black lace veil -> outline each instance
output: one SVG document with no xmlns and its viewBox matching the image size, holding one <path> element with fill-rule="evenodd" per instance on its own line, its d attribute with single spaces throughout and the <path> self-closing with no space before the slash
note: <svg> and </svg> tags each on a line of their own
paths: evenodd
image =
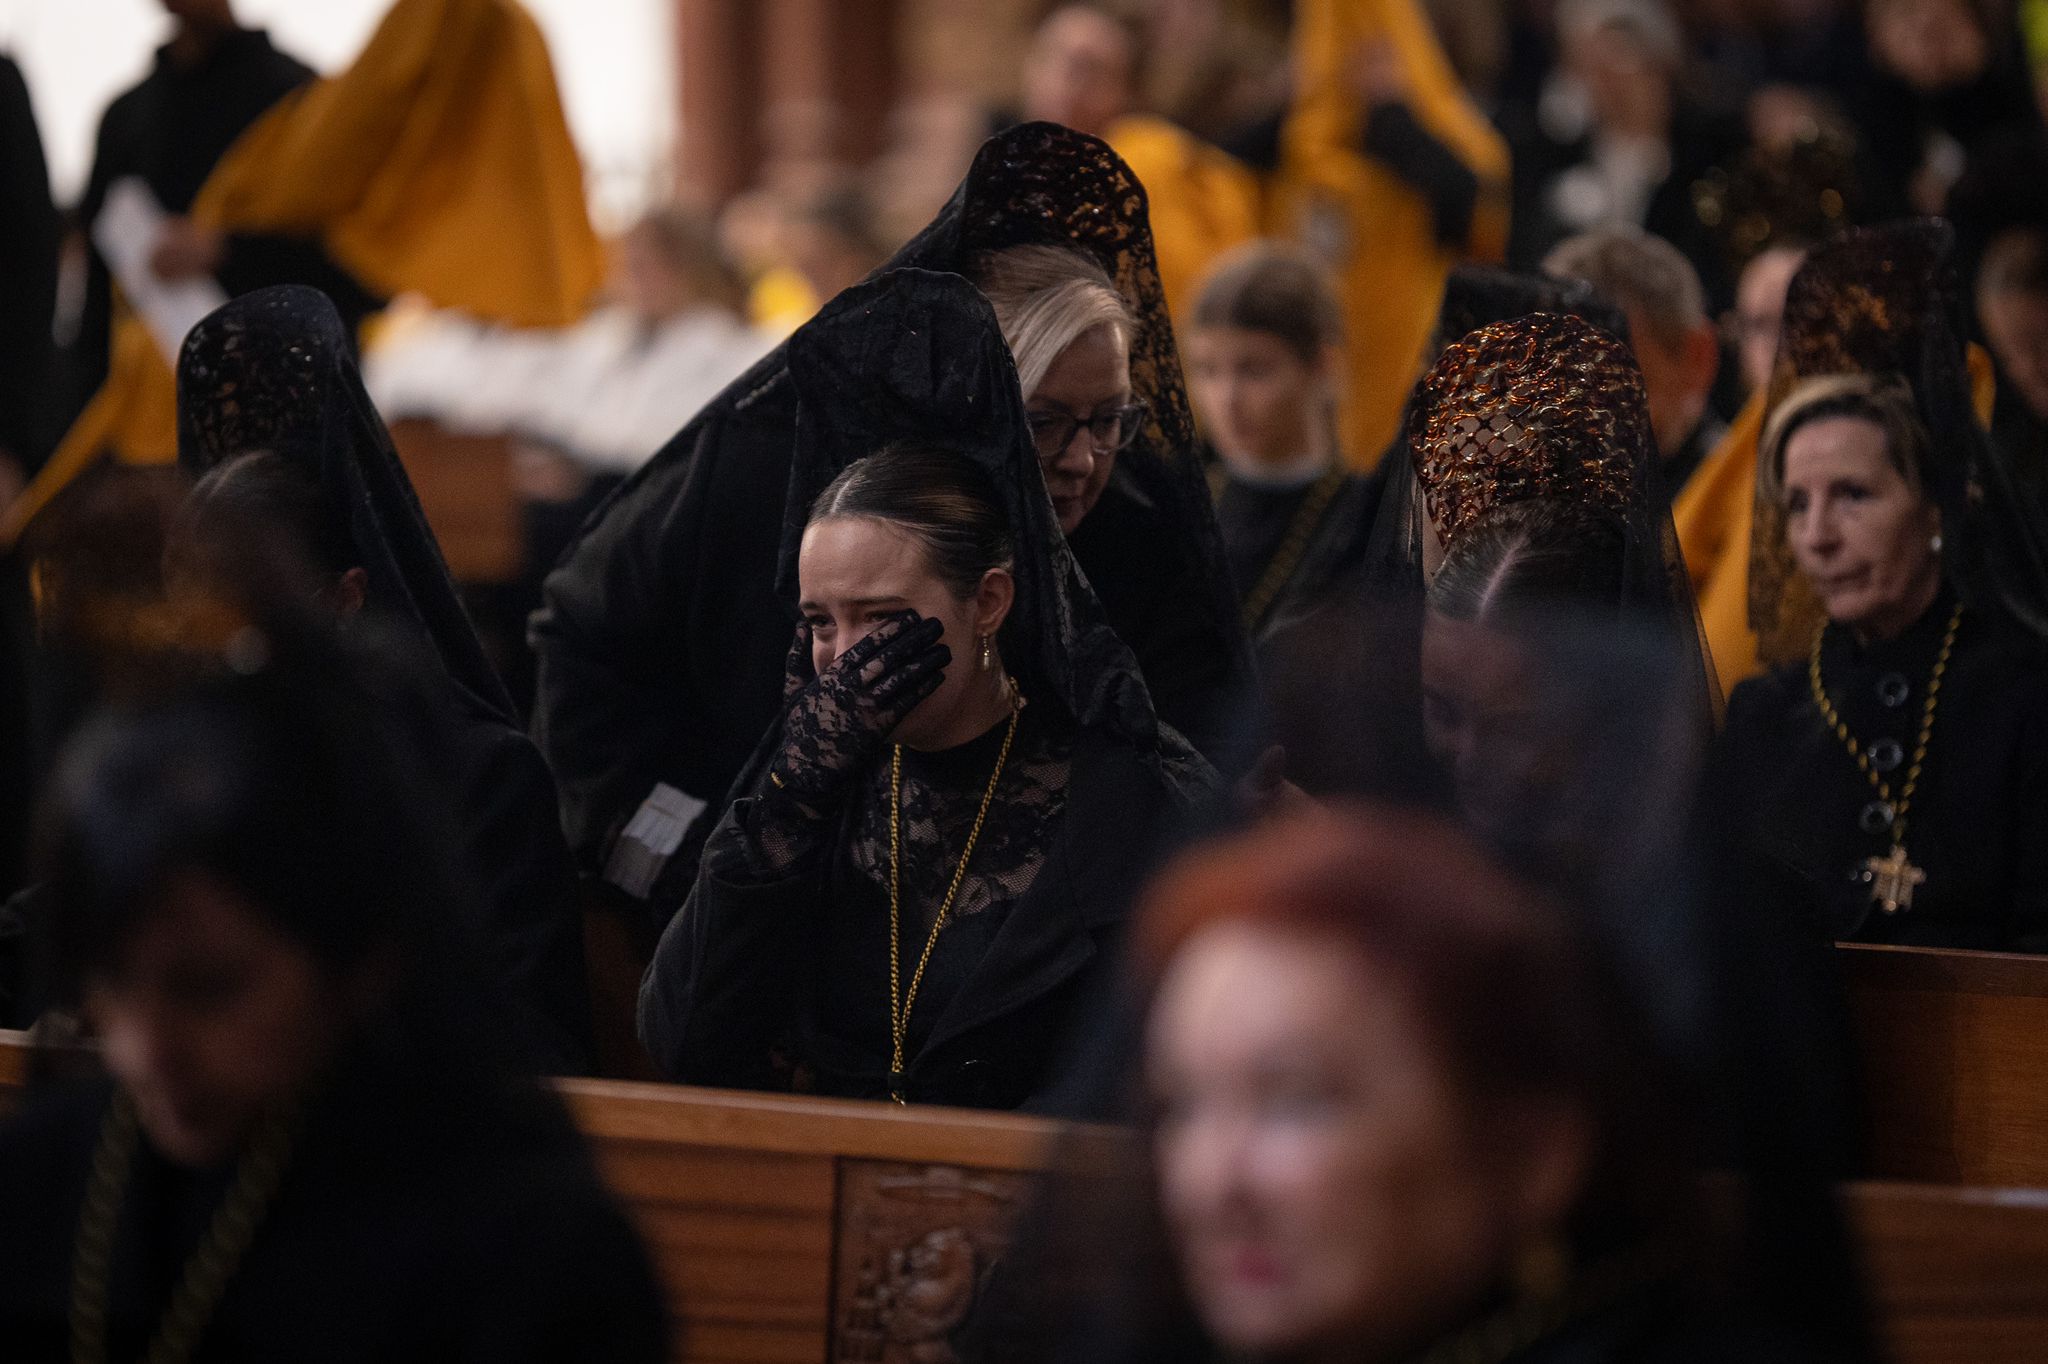
<svg viewBox="0 0 2048 1364">
<path fill-rule="evenodd" d="M 754 740 L 773 719 L 790 623 L 774 592 L 782 513 L 798 414 L 787 343 L 728 387 L 592 515 L 551 575 L 531 629 L 540 664 L 535 728 L 562 791 L 565 824 L 579 855 L 592 862 L 658 781 L 716 800 L 747 764 Z M 1203 640 L 1229 695 L 1251 693 L 1251 657 L 1193 438 L 1193 425 L 1157 268 L 1143 187 L 1106 143 L 1055 125 L 1033 122 L 1007 130 L 985 143 L 948 205 L 883 267 L 966 274 L 988 253 L 1027 243 L 1079 247 L 1107 269 L 1137 321 L 1130 356 L 1134 396 L 1150 414 L 1136 442 L 1118 456 L 1117 480 L 1151 503 L 1190 577 L 1175 621 Z M 696 590 L 715 576 L 718 594 Z"/>
<path fill-rule="evenodd" d="M 332 303 L 316 289 L 282 285 L 242 295 L 203 319 L 185 339 L 177 365 L 179 465 L 195 481 L 230 457 L 268 450 L 315 477 L 331 505 L 346 516 L 349 533 L 369 580 L 367 596 L 375 610 L 414 629 L 454 682 L 478 704 L 516 728 L 522 727 L 511 699 L 482 649 L 387 429 L 365 390 L 347 333 Z"/>
<path fill-rule="evenodd" d="M 2011 474 L 1976 417 L 1965 345 L 1963 293 L 1953 265 L 1954 233 L 1939 220 L 1919 220 L 1848 231 L 1812 253 L 1790 286 L 1765 420 L 1802 380 L 1834 374 L 1895 374 L 1907 380 L 1929 439 L 1921 481 L 1942 514 L 1944 572 L 1961 600 L 1975 608 L 1999 611 L 2037 635 L 2048 637 L 2048 534 L 2031 502 L 2018 493 Z M 1769 495 L 1769 480 L 1759 478 L 1751 547 L 1748 611 L 1767 665 L 1803 659 L 1825 616 L 1791 557 L 1782 510 Z"/>
<path fill-rule="evenodd" d="M 1005 662 L 1032 697 L 1055 704 L 1082 727 L 1101 729 L 1160 759 L 1162 771 L 1180 777 L 1201 770 L 1202 763 L 1177 735 L 1159 725 L 1134 656 L 1106 620 L 1061 531 L 1043 482 L 1014 365 L 991 307 L 979 291 L 957 275 L 907 269 L 888 272 L 845 291 L 792 337 L 788 347 L 789 374 L 798 396 L 794 459 L 783 516 L 776 594 L 793 609 L 798 593 L 796 559 L 814 499 L 847 466 L 900 440 L 925 440 L 953 448 L 985 469 L 1002 500 L 1017 546 L 1016 599 L 1002 636 Z M 771 734 L 756 758 L 771 751 L 779 737 Z"/>
<path fill-rule="evenodd" d="M 1422 367 L 1427 373 L 1449 345 L 1486 326 L 1537 313 L 1577 316 L 1625 343 L 1629 338 L 1625 314 L 1583 281 L 1560 279 L 1478 264 L 1464 264 L 1452 270 Z M 1411 395 L 1400 428 L 1382 460 L 1388 483 L 1369 541 L 1370 578 L 1383 590 L 1412 586 L 1421 562 L 1421 511 L 1408 435 L 1416 398 Z"/>
<path fill-rule="evenodd" d="M 1195 442 L 1194 423 L 1158 268 L 1144 188 L 1121 158 L 1102 141 L 1056 124 L 1033 121 L 1008 130 L 985 142 L 952 200 L 935 220 L 901 249 L 886 268 L 921 267 L 971 275 L 978 256 L 1007 248 L 1035 244 L 1072 245 L 1092 255 L 1115 282 L 1137 322 L 1129 353 L 1134 395 L 1147 406 L 1148 420 L 1137 442 L 1119 458 L 1147 497 L 1169 514 L 1200 577 L 1191 587 L 1234 650 L 1234 672 L 1250 687 L 1251 657 Z"/>
</svg>

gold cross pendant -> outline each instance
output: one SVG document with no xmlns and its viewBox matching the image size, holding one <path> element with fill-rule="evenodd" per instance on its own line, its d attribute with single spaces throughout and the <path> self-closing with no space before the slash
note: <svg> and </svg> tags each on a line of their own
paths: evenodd
<svg viewBox="0 0 2048 1364">
<path fill-rule="evenodd" d="M 1926 875 L 1922 870 L 1910 863 L 1902 846 L 1895 844 L 1887 857 L 1871 857 L 1864 862 L 1863 878 L 1870 883 L 1870 896 L 1884 914 L 1893 915 L 1911 907 L 1916 888 L 1925 883 Z"/>
</svg>

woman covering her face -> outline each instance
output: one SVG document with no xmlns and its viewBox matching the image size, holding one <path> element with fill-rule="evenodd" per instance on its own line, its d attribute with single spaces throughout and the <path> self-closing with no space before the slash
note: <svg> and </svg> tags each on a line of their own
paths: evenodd
<svg viewBox="0 0 2048 1364">
<path fill-rule="evenodd" d="M 200 617 L 204 655 L 142 659 L 153 694 L 100 714 L 69 749 L 44 810 L 54 963 L 62 996 L 96 1041 L 109 1078 L 32 1097 L 0 1139 L 0 1321 L 11 1357 L 655 1361 L 664 1357 L 664 1307 L 638 1239 L 608 1198 L 558 1102 L 500 1061 L 506 1025 L 461 928 L 461 882 L 441 860 L 440 822 L 396 759 L 382 714 L 323 625 L 279 619 L 256 626 L 227 608 Z"/>
<path fill-rule="evenodd" d="M 994 304 L 1032 410 L 1032 448 L 1060 521 L 1117 631 L 1137 654 L 1163 718 L 1215 757 L 1237 702 L 1251 691 L 1249 655 L 1193 445 L 1193 431 L 1159 282 L 1141 187 L 1104 143 L 1050 124 L 1024 124 L 985 145 L 951 204 L 890 263 L 972 277 Z M 540 664 L 536 733 L 563 790 L 564 820 L 577 855 L 635 897 L 647 898 L 672 857 L 693 800 L 719 807 L 746 762 L 752 741 L 776 715 L 787 635 L 775 591 L 777 529 L 796 435 L 797 401 L 786 347 L 773 352 L 697 417 L 595 517 L 549 579 L 532 634 Z M 693 856 L 686 843 L 653 899 L 668 908 L 687 891 Z"/>
<path fill-rule="evenodd" d="M 1009 1108 L 1046 1095 L 1075 1007 L 1112 954 L 1151 845 L 1201 784 L 1193 751 L 1158 723 L 1133 661 L 1081 577 L 1032 449 L 1033 427 L 990 305 L 959 277 L 901 270 L 847 292 L 795 338 L 789 358 L 800 434 L 780 555 L 782 584 L 802 617 L 786 661 L 781 704 L 708 847 L 689 900 L 670 923 L 641 989 L 640 1034 L 661 1069 L 682 1082 Z"/>
<path fill-rule="evenodd" d="M 2048 703 L 2048 541 L 1973 417 L 1943 228 L 1910 225 L 1852 234 L 1818 251 L 1794 281 L 1760 457 L 1751 604 L 1760 640 L 1781 665 L 1731 696 L 1722 754 L 1732 810 L 1764 883 L 1839 939 L 1996 950 L 2048 950 L 2048 893 L 2028 868 L 2048 832 L 2048 776 L 2040 720 Z"/>
</svg>

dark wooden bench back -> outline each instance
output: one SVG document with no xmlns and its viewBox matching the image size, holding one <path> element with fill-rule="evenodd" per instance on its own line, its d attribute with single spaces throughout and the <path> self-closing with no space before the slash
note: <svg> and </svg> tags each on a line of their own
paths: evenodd
<svg viewBox="0 0 2048 1364">
<path fill-rule="evenodd" d="M 814 1364 L 917 1357 L 939 1358 L 945 1335 L 971 1301 L 978 1271 L 1005 1249 L 1012 1223 L 1060 1130 L 1050 1123 L 1014 1116 L 721 1092 L 613 1081 L 566 1081 L 560 1086 L 613 1188 L 635 1213 L 680 1315 L 679 1361 Z M 1875 1299 L 1898 1364 L 2017 1364 L 2048 1358 L 2048 1192 L 1880 1183 L 1849 1186 L 1844 1193 L 1863 1242 Z M 0 1034 L 0 1110 L 18 1095 L 29 1067 L 18 1035 Z"/>
<path fill-rule="evenodd" d="M 1872 1146 L 1872 1172 L 1882 1178 L 1914 1182 L 2048 1187 L 2048 958 L 2004 954 L 1846 945 L 1839 949 L 1858 1035 Z"/>
</svg>

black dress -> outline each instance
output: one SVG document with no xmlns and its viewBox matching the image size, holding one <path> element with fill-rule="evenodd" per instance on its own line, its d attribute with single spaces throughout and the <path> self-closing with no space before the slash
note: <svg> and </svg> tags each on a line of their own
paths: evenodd
<svg viewBox="0 0 2048 1364">
<path fill-rule="evenodd" d="M 345 326 L 328 299 L 310 288 L 281 285 L 237 298 L 195 325 L 181 350 L 178 368 L 180 468 L 195 481 L 226 460 L 250 451 L 271 451 L 317 482 L 332 516 L 344 521 L 355 560 L 367 573 L 366 614 L 413 646 L 425 665 L 409 677 L 394 670 L 384 701 L 399 717 L 420 769 L 433 777 L 462 865 L 484 918 L 479 931 L 500 982 L 525 1020 L 522 1060 L 537 1073 L 575 1074 L 588 1068 L 590 1022 L 575 868 L 561 834 L 552 777 L 478 640 L 386 428 L 364 389 Z"/>
<path fill-rule="evenodd" d="M 450 1075 L 442 1093 L 429 1097 L 384 1075 L 356 1073 L 342 1079 L 310 1110 L 277 1194 L 201 1337 L 197 1358 L 216 1362 L 501 1361 L 657 1361 L 665 1358 L 666 1323 L 660 1291 L 638 1238 L 601 1186 L 582 1145 L 552 1098 L 490 1091 Z M 10 1362 L 68 1361 L 72 1264 L 81 1211 L 111 1089 L 101 1083 L 33 1099 L 0 1136 L 0 1332 Z M 160 1322 L 171 1291 L 230 1184 L 230 1171 L 192 1172 L 158 1158 L 144 1142 L 128 1180 L 110 1274 L 110 1358 L 138 1359 Z"/>
<path fill-rule="evenodd" d="M 1741 823 L 1761 884 L 1776 888 L 1787 908 L 1811 914 L 1838 940 L 1988 950 L 2048 951 L 2048 876 L 2033 861 L 2048 845 L 2048 647 L 1996 614 L 1966 609 L 1941 689 L 1927 756 L 1908 814 L 1905 845 L 1910 861 L 1927 875 L 1907 910 L 1889 916 L 1874 904 L 1861 874 L 1866 860 L 1891 852 L 1891 829 L 1872 808 L 1877 795 L 1839 738 L 1827 727 L 1812 697 L 1806 664 L 1789 665 L 1739 686 L 1730 699 L 1720 755 L 1732 815 Z M 1821 658 L 1823 681 L 1841 718 L 1897 794 L 1912 760 L 1929 678 L 1954 606 L 1946 592 L 1917 623 L 1895 640 L 1860 645 L 1843 626 L 1826 627 Z"/>
<path fill-rule="evenodd" d="M 861 775 L 846 807 L 825 823 L 786 818 L 755 797 L 735 802 L 709 843 L 695 891 L 662 938 L 641 991 L 640 1034 L 661 1068 L 677 1081 L 730 1087 L 790 1089 L 865 1099 L 889 1098 L 892 1054 L 889 954 L 889 763 L 886 756 Z M 1026 706 L 1011 755 L 947 925 L 938 936 L 906 1027 L 904 1092 L 909 1101 L 1015 1109 L 1047 1094 L 1078 1006 L 1108 966 L 1173 799 L 1135 751 L 1035 704 Z M 907 989 L 976 818 L 1008 721 L 963 746 L 937 753 L 902 753 L 900 982 Z"/>
</svg>

